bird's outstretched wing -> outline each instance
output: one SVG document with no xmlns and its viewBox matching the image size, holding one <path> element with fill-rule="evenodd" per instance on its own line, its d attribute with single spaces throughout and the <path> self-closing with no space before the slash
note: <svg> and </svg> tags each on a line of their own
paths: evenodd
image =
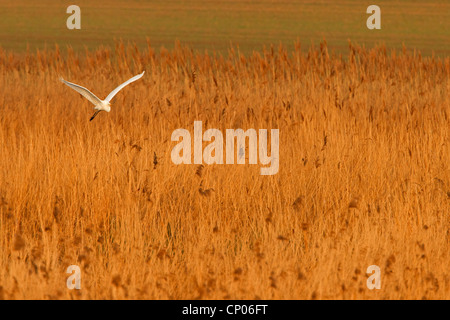
<svg viewBox="0 0 450 320">
<path fill-rule="evenodd" d="M 120 85 L 116 88 L 106 97 L 105 101 L 111 101 L 116 94 L 123 88 L 129 84 L 139 79 L 144 75 L 145 71 L 140 74 L 133 77 Z"/>
<path fill-rule="evenodd" d="M 73 83 L 69 82 L 65 80 L 61 77 L 60 80 L 62 82 L 79 93 L 87 99 L 96 106 L 102 103 L 102 102 L 100 99 L 87 89 L 83 87 Z"/>
</svg>

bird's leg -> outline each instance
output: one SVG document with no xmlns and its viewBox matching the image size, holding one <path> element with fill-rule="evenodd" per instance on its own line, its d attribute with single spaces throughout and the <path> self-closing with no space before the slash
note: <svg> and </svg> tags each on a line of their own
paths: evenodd
<svg viewBox="0 0 450 320">
<path fill-rule="evenodd" d="M 90 119 L 91 122 L 101 110 L 97 110 Z"/>
</svg>

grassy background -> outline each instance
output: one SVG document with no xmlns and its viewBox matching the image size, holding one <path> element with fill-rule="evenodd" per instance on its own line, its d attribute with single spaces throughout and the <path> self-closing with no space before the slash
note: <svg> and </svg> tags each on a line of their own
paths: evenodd
<svg viewBox="0 0 450 320">
<path fill-rule="evenodd" d="M 25 55 L 0 53 L 0 87 L 9 94 L 0 96 L 0 254 L 0 299 L 81 299 L 449 299 L 450 293 L 448 266 L 450 250 L 450 172 L 449 168 L 450 142 L 450 58 L 421 57 L 408 51 L 390 55 L 383 47 L 367 51 L 353 46 L 345 59 L 329 55 L 325 46 L 309 51 L 268 50 L 248 58 L 235 54 L 225 58 L 196 54 L 184 47 L 158 53 L 151 48 L 140 51 L 133 47 L 119 45 L 113 50 L 106 48 L 93 51 L 63 54 L 53 49 Z M 280 129 L 280 170 L 275 176 L 260 176 L 260 165 L 173 165 L 169 154 L 177 143 L 170 140 L 173 129 L 184 128 L 193 133 L 193 121 L 202 120 L 204 129 L 259 128 Z M 88 122 L 93 112 L 91 103 L 57 80 L 59 76 L 83 85 L 102 98 L 119 83 L 139 72 L 146 69 L 144 77 L 124 89 L 112 100 L 112 110 Z M 82 273 L 82 290 L 67 290 L 67 266 L 79 265 Z M 368 290 L 366 285 L 368 265 L 380 265 L 382 290 Z"/>
<path fill-rule="evenodd" d="M 70 2 L 45 0 L 34 2 L 20 0 L 15 2 L 0 0 L 0 47 L 17 51 L 25 51 L 28 45 L 33 48 L 53 47 L 56 42 L 64 49 L 68 44 L 76 50 L 83 50 L 85 46 L 92 49 L 102 44 L 111 46 L 116 38 L 135 42 L 141 47 L 145 44 L 145 38 L 149 37 L 153 46 L 171 48 L 177 39 L 195 49 L 225 52 L 231 43 L 238 44 L 243 53 L 259 50 L 265 45 L 282 43 L 291 49 L 295 40 L 299 40 L 305 46 L 327 39 L 329 48 L 341 52 L 347 52 L 347 38 L 355 43 L 364 44 L 370 47 L 378 43 L 385 43 L 388 47 L 401 48 L 403 44 L 411 49 L 417 48 L 424 54 L 447 55 L 450 51 L 450 3 L 444 0 L 424 1 L 376 1 L 381 9 L 382 30 L 369 30 L 366 26 L 366 8 L 373 3 L 368 1 L 335 1 L 328 0 L 316 1 L 270 1 L 246 2 L 234 0 L 216 1 L 137 1 L 90 1 L 80 0 L 75 3 L 81 8 L 81 30 L 67 30 L 66 19 L 70 16 L 65 12 Z"/>
<path fill-rule="evenodd" d="M 0 96 L 0 300 L 25 298 L 48 299 L 145 299 L 449 299 L 450 293 L 448 266 L 450 248 L 449 91 L 450 58 L 422 57 L 410 51 L 389 52 L 382 46 L 370 50 L 348 45 L 347 40 L 369 46 L 382 41 L 390 48 L 418 48 L 425 54 L 449 55 L 449 5 L 443 2 L 377 1 L 382 9 L 382 30 L 372 32 L 365 27 L 367 3 L 348 1 L 338 6 L 331 1 L 301 3 L 264 1 L 259 4 L 230 1 L 215 3 L 196 1 L 148 2 L 132 1 L 101 2 L 76 1 L 82 11 L 82 30 L 66 30 L 66 1 L 1 2 L 0 30 L 0 87 L 7 93 Z M 201 120 L 206 128 L 280 128 L 280 171 L 276 176 L 261 177 L 259 165 L 174 166 L 169 155 L 175 144 L 169 137 L 176 128 L 192 130 L 193 120 Z M 145 69 L 147 74 L 115 96 L 111 113 L 102 113 L 91 123 L 92 105 L 57 80 L 59 76 L 83 85 L 102 97 L 118 84 Z M 228 51 L 230 43 L 239 44 L 243 53 L 282 41 L 289 49 L 261 50 L 245 57 L 231 50 L 225 57 L 213 57 L 190 49 Z M 367 290 L 365 269 L 372 264 L 382 267 L 382 290 Z M 67 290 L 65 269 L 74 264 L 82 268 L 82 290 Z M 346 51 L 344 59 L 328 53 L 327 47 L 317 43 L 325 37 L 329 50 Z M 190 46 L 172 48 L 177 38 Z M 290 47 L 295 39 L 301 40 L 302 49 Z M 126 44 L 114 43 L 114 39 L 123 39 Z M 311 40 L 317 44 L 308 52 Z M 161 45 L 171 50 L 158 50 Z"/>
</svg>

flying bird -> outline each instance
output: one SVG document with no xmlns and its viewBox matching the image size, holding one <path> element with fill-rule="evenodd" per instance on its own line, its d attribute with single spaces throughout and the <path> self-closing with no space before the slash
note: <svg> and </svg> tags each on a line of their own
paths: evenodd
<svg viewBox="0 0 450 320">
<path fill-rule="evenodd" d="M 123 88 L 129 84 L 139 79 L 144 75 L 145 71 L 131 78 L 117 87 L 103 100 L 100 99 L 87 89 L 83 87 L 65 80 L 61 76 L 60 81 L 62 82 L 79 93 L 87 99 L 93 104 L 95 105 L 94 109 L 97 110 L 90 119 L 91 122 L 100 111 L 110 112 L 111 108 L 110 106 L 110 102 L 117 93 Z"/>
</svg>

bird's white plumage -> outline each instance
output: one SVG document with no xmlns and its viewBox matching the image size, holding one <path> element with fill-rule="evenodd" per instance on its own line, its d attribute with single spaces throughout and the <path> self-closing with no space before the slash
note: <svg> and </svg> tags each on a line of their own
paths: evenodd
<svg viewBox="0 0 450 320">
<path fill-rule="evenodd" d="M 92 103 L 96 106 L 102 103 L 102 100 L 100 99 L 87 89 L 83 87 L 73 83 L 64 80 L 61 76 L 60 81 L 64 83 L 68 86 L 76 91 L 86 98 Z"/>
<path fill-rule="evenodd" d="M 111 101 L 116 94 L 123 88 L 129 84 L 139 79 L 144 75 L 145 71 L 140 74 L 133 77 L 128 80 L 120 85 L 116 88 L 106 97 L 105 101 Z"/>
<path fill-rule="evenodd" d="M 129 84 L 139 79 L 144 75 L 145 71 L 131 78 L 117 87 L 103 100 L 100 99 L 87 89 L 79 85 L 64 80 L 61 76 L 60 81 L 79 93 L 90 101 L 91 103 L 95 105 L 94 109 L 101 111 L 105 111 L 110 112 L 110 102 L 117 93 L 123 88 Z M 90 119 L 92 120 L 98 112 Z"/>
</svg>

